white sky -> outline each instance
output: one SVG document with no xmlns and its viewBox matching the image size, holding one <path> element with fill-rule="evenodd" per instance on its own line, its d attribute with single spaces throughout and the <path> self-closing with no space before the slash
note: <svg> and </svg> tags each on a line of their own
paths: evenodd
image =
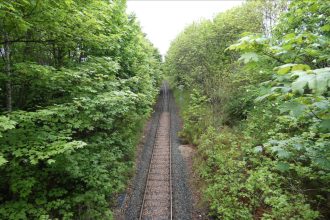
<svg viewBox="0 0 330 220">
<path fill-rule="evenodd" d="M 162 55 L 165 55 L 169 47 L 172 40 L 188 25 L 195 21 L 205 18 L 209 19 L 214 17 L 218 13 L 238 5 L 242 4 L 243 1 L 239 0 L 215 0 L 211 1 L 203 0 L 194 1 L 184 0 L 179 1 L 179 0 L 127 0 L 127 11 L 135 13 L 142 27 L 143 32 L 147 34 L 148 39 L 159 49 Z"/>
</svg>

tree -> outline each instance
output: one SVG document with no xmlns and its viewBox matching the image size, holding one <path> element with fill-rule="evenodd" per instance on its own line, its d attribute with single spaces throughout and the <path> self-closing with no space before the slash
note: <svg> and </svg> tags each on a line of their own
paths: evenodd
<svg viewBox="0 0 330 220">
<path fill-rule="evenodd" d="M 112 213 L 109 208 L 115 201 L 115 195 L 124 189 L 133 165 L 133 157 L 139 129 L 142 122 L 151 113 L 151 107 L 157 94 L 157 87 L 161 78 L 161 62 L 159 53 L 145 37 L 133 16 L 127 15 L 125 1 L 89 0 L 84 1 L 76 0 L 22 0 L 14 1 L 6 0 L 0 2 L 0 46 L 1 50 L 0 71 L 0 146 L 0 189 L 0 219 L 112 219 Z"/>
</svg>

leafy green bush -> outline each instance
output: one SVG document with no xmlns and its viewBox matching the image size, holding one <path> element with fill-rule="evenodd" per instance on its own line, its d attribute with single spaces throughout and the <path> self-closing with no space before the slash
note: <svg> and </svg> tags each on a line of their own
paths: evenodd
<svg viewBox="0 0 330 220">
<path fill-rule="evenodd" d="M 161 59 L 157 51 L 145 38 L 133 16 L 128 16 L 125 12 L 125 2 L 96 0 L 80 1 L 7 1 L 0 2 L 0 27 L 3 33 L 0 37 L 0 48 L 4 48 L 5 54 L 0 61 L 0 146 L 0 219 L 113 219 L 111 208 L 116 200 L 116 195 L 125 189 L 125 185 L 132 172 L 135 148 L 143 120 L 149 115 L 157 93 L 157 87 L 161 78 Z"/>
<path fill-rule="evenodd" d="M 207 186 L 204 191 L 205 197 L 209 200 L 212 213 L 220 218 L 229 219 L 250 219 L 262 217 L 264 219 L 313 219 L 318 217 L 318 212 L 312 211 L 310 205 L 306 204 L 306 197 L 296 189 L 296 191 L 291 191 L 286 189 L 287 178 L 283 177 L 277 168 L 278 163 L 266 157 L 265 152 L 260 152 L 259 147 L 253 148 L 253 139 L 229 129 L 222 129 L 220 132 L 211 127 L 207 131 L 201 138 L 201 143 L 199 146 L 198 151 L 203 159 L 198 166 L 198 170 L 202 178 L 206 180 Z M 290 204 L 296 204 L 292 207 Z"/>
<path fill-rule="evenodd" d="M 201 95 L 197 90 L 193 90 L 190 96 L 188 105 L 186 111 L 184 111 L 183 118 L 185 122 L 181 132 L 180 130 L 180 136 L 184 138 L 188 141 L 190 140 L 193 144 L 198 144 L 199 134 L 201 134 L 207 127 L 208 121 L 205 121 L 205 117 L 208 115 L 207 110 L 205 107 L 208 101 L 206 97 Z"/>
</svg>

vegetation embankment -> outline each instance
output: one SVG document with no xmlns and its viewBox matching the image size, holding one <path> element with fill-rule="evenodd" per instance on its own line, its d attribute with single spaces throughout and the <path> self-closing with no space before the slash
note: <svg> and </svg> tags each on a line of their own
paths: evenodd
<svg viewBox="0 0 330 220">
<path fill-rule="evenodd" d="M 149 114 L 157 91 L 157 85 L 160 78 L 160 54 L 145 38 L 133 16 L 129 16 L 125 13 L 126 5 L 125 1 L 86 0 L 88 1 L 69 0 L 25 1 L 5 1 L 0 3 L 0 134 L 0 219 L 113 219 L 109 207 L 115 200 L 114 195 L 124 189 L 127 178 L 133 164 L 134 149 L 141 120 Z"/>
<path fill-rule="evenodd" d="M 189 26 L 173 41 L 166 58 L 165 68 L 175 87 L 191 95 L 182 109 L 184 124 L 181 136 L 198 147 L 199 154 L 195 168 L 207 186 L 203 190 L 204 199 L 209 202 L 212 215 L 222 219 L 329 219 L 330 147 L 330 88 L 330 49 L 330 7 L 329 2 L 318 0 L 294 0 L 290 4 L 286 1 L 249 1 L 241 6 L 220 14 L 212 20 L 204 20 Z"/>
</svg>

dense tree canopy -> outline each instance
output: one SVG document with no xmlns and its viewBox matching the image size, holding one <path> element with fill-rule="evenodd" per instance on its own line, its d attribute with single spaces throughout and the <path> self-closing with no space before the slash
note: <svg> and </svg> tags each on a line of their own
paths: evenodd
<svg viewBox="0 0 330 220">
<path fill-rule="evenodd" d="M 150 112 L 160 75 L 160 54 L 145 38 L 133 16 L 125 14 L 126 1 L 90 0 L 20 0 L 16 1 L 6 0 L 0 2 L 0 144 L 0 219 L 112 219 L 112 214 L 108 206 L 115 200 L 114 195 L 123 189 L 132 165 L 132 158 L 141 121 Z"/>
<path fill-rule="evenodd" d="M 329 142 L 330 108 L 330 63 L 329 48 L 330 40 L 329 29 L 330 5 L 329 1 L 313 0 L 296 0 L 290 2 L 256 1 L 249 1 L 242 6 L 220 14 L 212 20 L 208 20 L 193 24 L 185 29 L 173 42 L 167 56 L 166 63 L 167 73 L 176 85 L 183 87 L 184 94 L 190 95 L 189 104 L 183 102 L 184 128 L 182 134 L 187 140 L 197 145 L 199 154 L 196 167 L 205 184 L 204 192 L 205 200 L 209 202 L 213 215 L 221 219 L 329 219 L 329 194 L 330 148 Z M 273 12 L 275 20 L 267 22 L 269 11 Z M 269 24 L 274 24 L 270 29 Z"/>
</svg>

